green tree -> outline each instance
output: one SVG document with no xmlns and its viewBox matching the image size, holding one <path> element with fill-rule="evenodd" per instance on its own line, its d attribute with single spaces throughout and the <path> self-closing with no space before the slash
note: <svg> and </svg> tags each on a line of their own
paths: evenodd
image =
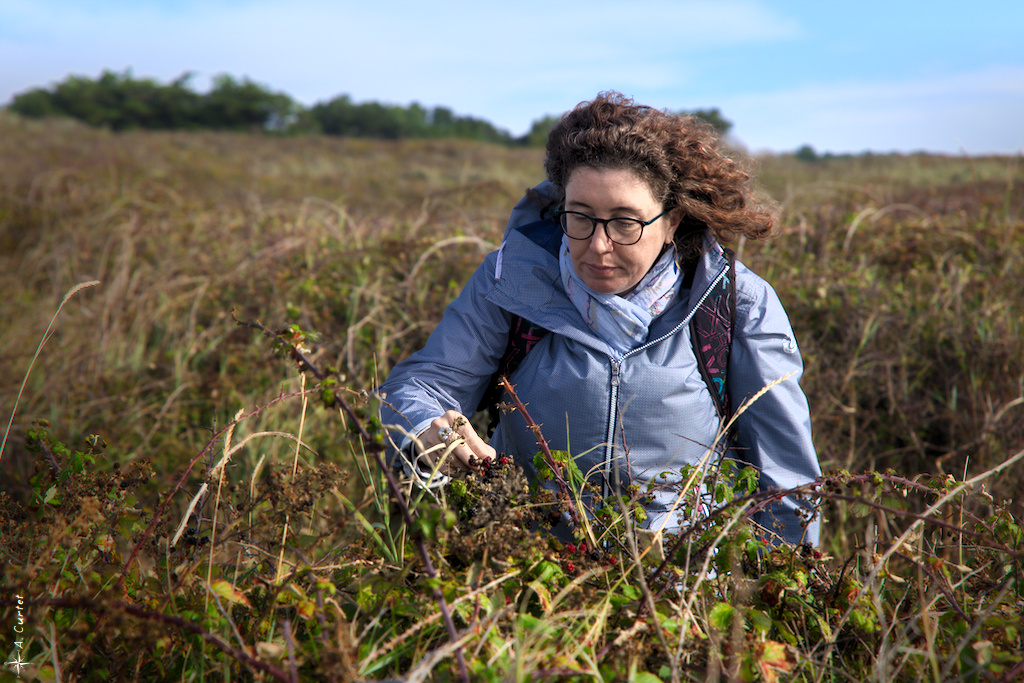
<svg viewBox="0 0 1024 683">
<path fill-rule="evenodd" d="M 812 146 L 808 144 L 805 144 L 798 148 L 794 153 L 794 158 L 801 161 L 810 163 L 818 161 L 820 157 Z"/>
<path fill-rule="evenodd" d="M 532 124 L 529 132 L 524 136 L 517 139 L 517 143 L 531 147 L 542 147 L 546 145 L 547 139 L 551 130 L 560 117 L 552 115 L 548 115 L 540 119 L 535 120 Z"/>
<path fill-rule="evenodd" d="M 181 125 L 195 104 L 195 95 L 187 89 L 188 74 L 168 86 L 162 86 L 151 79 L 134 79 L 129 69 L 122 73 L 104 71 L 98 80 L 72 76 L 55 86 L 51 96 L 52 113 L 76 118 L 94 126 L 122 130 L 134 128 L 172 128 Z"/>
<path fill-rule="evenodd" d="M 71 76 L 57 85 L 53 93 L 53 104 L 57 113 L 72 117 L 94 126 L 118 127 L 119 122 L 119 113 L 117 109 L 117 100 L 121 97 L 117 91 L 120 81 L 130 76 L 121 76 L 112 72 L 104 72 L 98 82 L 83 77 Z"/>
<path fill-rule="evenodd" d="M 286 130 L 297 118 L 299 106 L 285 94 L 272 92 L 266 88 L 247 79 L 236 81 L 231 75 L 223 74 L 214 78 L 214 87 L 203 99 L 201 119 L 206 126 L 211 128 L 240 130 L 251 129 Z"/>
<path fill-rule="evenodd" d="M 497 129 L 487 121 L 476 118 L 456 115 L 450 108 L 439 106 L 428 110 L 415 101 L 407 107 L 388 105 L 373 101 L 355 104 L 348 95 L 340 95 L 327 102 L 314 105 L 309 112 L 309 117 L 317 128 L 326 134 L 385 139 L 414 138 L 458 138 L 507 143 L 511 138 L 507 132 Z"/>
<path fill-rule="evenodd" d="M 39 118 L 60 114 L 55 108 L 53 100 L 53 93 L 41 88 L 35 88 L 20 94 L 16 95 L 7 108 L 12 112 L 28 118 Z"/>
<path fill-rule="evenodd" d="M 512 139 L 506 131 L 499 130 L 486 120 L 468 116 L 457 116 L 447 108 L 437 107 L 434 111 L 434 115 L 432 119 L 435 135 L 439 137 L 469 139 L 491 142 L 506 143 Z"/>
<path fill-rule="evenodd" d="M 324 103 L 318 103 L 308 110 L 308 116 L 323 133 L 331 135 L 344 135 L 353 127 L 354 107 L 348 95 L 340 95 Z"/>
<path fill-rule="evenodd" d="M 699 109 L 677 112 L 681 115 L 688 115 L 700 119 L 715 128 L 719 135 L 723 137 L 729 133 L 733 127 L 733 123 L 724 117 L 718 107 L 707 109 Z"/>
<path fill-rule="evenodd" d="M 11 110 L 23 116 L 38 117 L 55 115 L 72 117 L 94 126 L 120 130 L 136 128 L 155 129 L 209 128 L 230 129 L 259 128 L 273 130 L 287 130 L 299 117 L 302 109 L 286 95 L 272 92 L 246 79 L 240 82 L 227 75 L 217 76 L 210 94 L 200 95 L 190 87 L 191 73 L 184 74 L 167 85 L 162 85 L 151 79 L 135 79 L 127 69 L 123 74 L 105 70 L 97 80 L 76 76 L 69 76 L 50 90 L 34 89 L 15 97 L 10 106 Z"/>
<path fill-rule="evenodd" d="M 202 125 L 201 116 L 201 111 L 203 104 L 203 97 L 190 88 L 189 84 L 193 74 L 186 72 L 166 86 L 158 88 L 150 95 L 153 114 L 149 128 L 172 129 L 197 128 Z"/>
</svg>

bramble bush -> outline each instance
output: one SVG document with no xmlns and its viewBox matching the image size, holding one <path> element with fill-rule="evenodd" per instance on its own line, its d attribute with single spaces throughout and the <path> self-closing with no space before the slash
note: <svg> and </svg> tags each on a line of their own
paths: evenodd
<svg viewBox="0 0 1024 683">
<path fill-rule="evenodd" d="M 659 536 L 637 527 L 644 489 L 630 487 L 620 499 L 598 500 L 572 468 L 572 453 L 541 455 L 552 479 L 539 488 L 506 461 L 471 474 L 434 495 L 388 480 L 377 460 L 385 441 L 372 390 L 394 362 L 418 347 L 485 251 L 498 243 L 508 207 L 538 178 L 539 153 L 471 143 L 381 142 L 200 133 L 107 133 L 63 123 L 38 123 L 0 114 L 0 316 L 0 405 L 12 418 L 2 448 L 0 628 L 4 662 L 25 661 L 24 680 L 384 680 L 459 680 L 464 666 L 472 680 L 1014 680 L 1022 676 L 1021 503 L 1015 493 L 1023 471 L 1024 342 L 1018 274 L 1024 266 L 1024 202 L 1014 160 L 907 157 L 760 161 L 765 187 L 783 203 L 783 236 L 767 246 L 737 245 L 742 259 L 775 285 L 791 314 L 807 367 L 804 381 L 826 477 L 795 493 L 819 499 L 824 541 L 819 549 L 774 544 L 748 520 L 771 495 L 756 493 L 754 473 L 713 461 L 679 496 L 693 524 L 679 537 Z M 562 513 L 578 516 L 582 537 L 562 543 L 541 529 Z M 698 490 L 715 492 L 715 513 L 700 518 L 694 504 Z M 45 323 L 70 289 L 51 328 Z"/>
<path fill-rule="evenodd" d="M 636 525 L 647 490 L 631 486 L 627 497 L 597 500 L 567 454 L 540 451 L 537 460 L 556 491 L 529 482 L 505 456 L 436 491 L 401 486 L 379 458 L 383 440 L 370 397 L 350 404 L 309 360 L 306 334 L 288 327 L 286 336 L 268 331 L 279 351 L 322 382 L 238 415 L 212 436 L 151 513 L 140 507 L 136 492 L 154 474 L 145 460 L 105 471 L 84 466 L 102 455 L 103 443 L 94 437 L 79 451 L 53 440 L 50 425 L 39 422 L 29 432 L 28 450 L 38 455 L 29 506 L 3 496 L 3 551 L 9 564 L 5 584 L 24 599 L 33 627 L 17 653 L 38 679 L 151 680 L 251 676 L 273 680 L 372 680 L 400 675 L 406 680 L 535 680 L 539 679 L 674 680 L 723 676 L 738 680 L 1013 680 L 1021 673 L 1024 531 L 1005 505 L 993 505 L 984 519 L 970 511 L 985 495 L 983 483 L 1024 456 L 966 482 L 943 477 L 914 481 L 889 473 L 836 473 L 790 493 L 853 505 L 853 514 L 885 518 L 847 558 L 826 557 L 815 547 L 772 543 L 770 530 L 755 528 L 748 517 L 776 494 L 756 492 L 756 474 L 727 461 L 713 462 L 707 471 L 687 471 L 679 498 L 691 525 L 679 535 L 657 535 Z M 335 411 L 359 438 L 347 468 L 316 460 L 299 435 L 270 431 L 243 433 L 247 420 L 296 400 L 307 410 Z M 295 443 L 292 462 L 257 462 L 254 468 L 238 466 L 242 453 L 281 437 Z M 562 543 L 542 530 L 568 511 L 581 521 L 574 542 Z M 358 474 L 365 494 L 355 501 L 344 494 L 350 471 Z M 713 491 L 716 509 L 699 515 L 699 490 Z M 187 481 L 196 489 L 179 521 L 170 513 L 180 508 Z"/>
</svg>

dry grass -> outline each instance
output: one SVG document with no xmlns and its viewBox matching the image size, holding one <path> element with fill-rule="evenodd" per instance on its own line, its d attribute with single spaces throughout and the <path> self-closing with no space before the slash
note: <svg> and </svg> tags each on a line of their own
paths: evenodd
<svg viewBox="0 0 1024 683">
<path fill-rule="evenodd" d="M 374 386 L 394 362 L 419 347 L 487 248 L 499 241 L 509 208 L 540 177 L 540 152 L 461 142 L 385 142 L 204 133 L 107 133 L 64 122 L 28 122 L 0 113 L 0 413 L 7 418 L 46 326 L 65 293 L 80 282 L 101 281 L 68 301 L 29 378 L 3 456 L 6 495 L 29 503 L 41 455 L 28 449 L 33 419 L 49 419 L 54 437 L 71 445 L 94 433 L 108 442 L 82 501 L 152 465 L 155 477 L 135 476 L 128 490 L 170 503 L 170 512 L 151 536 L 172 535 L 220 446 L 203 447 L 236 414 L 302 388 L 296 372 L 231 316 L 317 331 L 320 339 L 307 341 L 314 361 L 342 372 L 347 397 Z M 792 316 L 807 366 L 804 384 L 811 402 L 817 445 L 827 471 L 890 469 L 910 480 L 923 473 L 951 474 L 953 483 L 993 471 L 1024 446 L 1024 186 L 1019 160 L 886 156 L 803 164 L 788 158 L 759 159 L 762 183 L 783 205 L 783 235 L 769 246 L 739 245 L 744 260 L 775 285 Z M 233 442 L 250 444 L 232 458 L 221 517 L 233 533 L 251 523 L 252 542 L 238 546 L 256 558 L 230 559 L 216 532 L 217 553 L 177 567 L 214 585 L 214 570 L 253 587 L 280 575 L 282 561 L 348 577 L 354 611 L 325 616 L 339 625 L 337 671 L 407 666 L 414 654 L 424 675 L 453 652 L 435 639 L 430 600 L 417 602 L 412 621 L 385 627 L 366 616 L 375 590 L 417 595 L 403 560 L 404 532 L 372 526 L 387 519 L 388 507 L 368 460 L 332 414 L 293 398 L 260 410 L 234 427 Z M 728 670 L 730 646 L 749 646 L 727 610 L 709 596 L 658 604 L 712 638 L 703 645 L 617 610 L 633 599 L 651 605 L 654 597 L 628 591 L 645 566 L 627 553 L 621 572 L 523 542 L 521 563 L 488 572 L 489 587 L 462 593 L 451 602 L 463 623 L 477 623 L 484 636 L 464 635 L 465 647 L 510 667 L 555 667 L 558 660 L 593 672 L 626 641 L 621 660 L 638 667 L 665 655 L 677 676 L 690 660 Z M 952 483 L 868 487 L 876 479 L 836 476 L 837 487 L 854 486 L 855 502 L 835 493 L 826 508 L 825 549 L 843 566 L 819 567 L 821 583 L 852 590 L 846 616 L 891 624 L 868 663 L 940 678 L 958 665 L 947 646 L 905 652 L 936 615 L 978 608 L 964 624 L 987 624 L 983 611 L 1011 602 L 997 557 L 966 576 L 934 581 L 956 546 L 940 534 L 901 538 Z M 994 538 L 1013 545 L 1013 517 L 983 517 L 1013 498 L 1024 471 L 1018 463 L 956 498 Z M 893 600 L 871 550 L 888 542 L 918 576 L 920 593 Z M 69 529 L 91 523 L 67 508 L 48 548 L 27 550 L 38 572 L 81 551 Z M 548 621 L 523 619 L 508 627 L 504 596 L 536 606 L 544 552 L 559 585 L 542 611 Z M 805 679 L 842 680 L 843 652 L 804 649 Z M 442 567 L 455 587 L 501 538 L 462 548 L 467 564 Z M 262 642 L 269 661 L 294 645 L 274 617 Z M 739 602 L 757 597 L 737 575 L 715 589 Z M 65 596 L 95 589 L 85 571 L 80 584 L 59 577 Z M 802 624 L 796 637 L 821 640 L 829 625 Z M 157 550 L 147 546 L 146 574 L 162 577 Z M 287 524 L 308 558 L 279 540 Z M 961 609 L 946 606 L 947 592 L 969 591 Z M 879 641 L 861 629 L 853 639 L 870 651 Z M 850 577 L 857 566 L 869 577 L 859 595 Z M 184 481 L 181 471 L 199 454 L 207 459 Z M 302 436 L 303 450 L 290 438 L 253 437 L 262 432 Z M 612 586 L 594 598 L 594 576 Z M 886 512 L 910 489 L 899 515 Z M 186 490 L 168 499 L 160 497 L 180 482 Z M 336 549 L 347 544 L 354 550 L 340 562 Z M 12 541 L 4 550 L 9 561 L 20 551 Z M 140 528 L 122 532 L 135 542 Z"/>
<path fill-rule="evenodd" d="M 30 384 L 15 435 L 33 418 L 44 416 L 73 434 L 103 434 L 120 452 L 138 455 L 158 447 L 182 455 L 192 450 L 203 429 L 257 392 L 275 391 L 284 377 L 230 320 L 230 310 L 277 325 L 295 321 L 324 335 L 317 356 L 346 373 L 354 389 L 368 388 L 394 361 L 419 345 L 488 245 L 498 241 L 510 205 L 539 177 L 541 152 L 458 142 L 398 142 L 207 133 L 131 133 L 115 135 L 66 122 L 27 121 L 0 116 L 0 280 L 4 326 L 0 339 L 0 409 L 6 415 L 38 337 L 63 294 L 77 283 L 97 278 L 103 285 L 70 303 Z M 762 183 L 784 206 L 784 235 L 768 247 L 741 246 L 744 258 L 778 288 L 793 317 L 808 367 L 806 379 L 822 461 L 831 466 L 962 473 L 968 455 L 972 467 L 987 468 L 1024 441 L 1024 409 L 1013 403 L 1023 394 L 1022 297 L 1016 274 L 1024 271 L 1024 184 L 1018 158 L 858 157 L 808 164 L 781 157 L 759 160 Z M 24 460 L 15 448 L 7 462 L 25 474 Z"/>
<path fill-rule="evenodd" d="M 383 334 L 385 356 L 395 340 L 421 340 L 444 302 L 424 299 L 433 287 L 403 280 L 405 273 L 433 241 L 459 234 L 497 240 L 503 225 L 497 206 L 508 207 L 532 181 L 535 155 L 473 144 L 421 142 L 378 143 L 321 138 L 288 139 L 230 134 L 111 134 L 74 125 L 24 121 L 3 116 L 0 149 L 0 286 L 6 294 L 1 313 L 7 322 L 0 337 L 0 410 L 7 414 L 36 341 L 60 297 L 76 282 L 97 279 L 103 283 L 96 291 L 77 298 L 62 315 L 48 351 L 34 373 L 14 434 L 22 435 L 30 418 L 44 417 L 80 433 L 99 433 L 123 452 L 146 453 L 161 438 L 181 442 L 185 453 L 193 448 L 201 430 L 255 390 L 274 390 L 283 376 L 231 321 L 230 311 L 278 325 L 291 320 L 288 304 L 315 296 L 321 310 L 301 312 L 329 336 L 329 349 L 362 389 L 370 384 L 375 360 L 352 353 L 363 339 Z M 479 248 L 470 243 L 430 257 L 440 263 L 479 258 Z M 6 460 L 25 467 L 17 449 Z M 451 293 L 445 281 L 439 295 Z"/>
</svg>

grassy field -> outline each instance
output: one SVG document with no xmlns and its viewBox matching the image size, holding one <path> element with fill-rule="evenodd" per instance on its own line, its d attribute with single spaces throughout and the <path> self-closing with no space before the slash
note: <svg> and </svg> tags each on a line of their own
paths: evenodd
<svg viewBox="0 0 1024 683">
<path fill-rule="evenodd" d="M 643 550 L 625 500 L 607 522 L 615 544 L 570 549 L 524 530 L 544 509 L 511 467 L 471 478 L 442 504 L 416 497 L 394 503 L 373 457 L 380 435 L 370 391 L 394 363 L 420 346 L 481 257 L 498 244 L 510 206 L 541 177 L 541 151 L 463 142 L 397 142 L 212 133 L 108 133 L 65 122 L 23 120 L 0 113 L 0 417 L 14 416 L 2 450 L 0 653 L 30 662 L 23 680 L 377 680 L 398 674 L 412 680 L 457 680 L 463 663 L 474 680 L 1011 680 L 1022 674 L 1022 482 L 1024 468 L 1024 169 L 1019 158 L 864 156 L 807 163 L 776 156 L 755 161 L 762 187 L 783 205 L 783 234 L 769 245 L 738 244 L 741 259 L 775 285 L 793 320 L 807 368 L 804 382 L 825 477 L 814 489 L 823 499 L 823 552 L 759 548 L 744 526 L 755 497 L 742 496 L 745 479 L 722 472 L 724 512 L 682 540 Z M 239 319 L 280 333 L 273 339 Z M 332 373 L 319 383 L 307 366 Z M 24 637 L 12 630 L 23 611 Z"/>
</svg>

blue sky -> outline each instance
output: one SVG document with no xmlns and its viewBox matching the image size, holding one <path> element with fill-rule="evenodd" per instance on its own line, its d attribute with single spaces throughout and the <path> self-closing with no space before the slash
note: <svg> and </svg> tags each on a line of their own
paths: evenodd
<svg viewBox="0 0 1024 683">
<path fill-rule="evenodd" d="M 222 73 L 249 78 L 308 105 L 340 95 L 399 104 L 444 105 L 520 134 L 538 117 L 559 113 L 605 89 L 617 89 L 648 105 L 672 110 L 717 107 L 734 123 L 733 136 L 752 152 L 792 150 L 806 143 L 828 152 L 926 151 L 955 154 L 1022 153 L 1024 141 L 1024 1 L 870 0 L 728 0 L 706 1 L 636 0 L 479 0 L 454 2 L 287 0 L 0 0 L 0 105 L 28 88 L 49 86 L 72 74 L 96 77 L 105 69 L 168 81 L 187 71 L 195 72 L 194 86 L 204 91 L 212 76 Z"/>
</svg>

